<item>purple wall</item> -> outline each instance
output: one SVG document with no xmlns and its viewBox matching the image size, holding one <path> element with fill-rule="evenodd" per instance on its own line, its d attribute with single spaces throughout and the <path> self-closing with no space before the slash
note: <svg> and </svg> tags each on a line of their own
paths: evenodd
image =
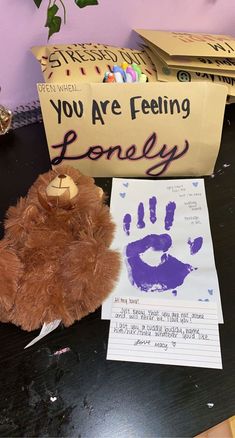
<svg viewBox="0 0 235 438">
<path fill-rule="evenodd" d="M 135 47 L 138 39 L 130 29 L 139 28 L 218 33 L 235 35 L 235 5 L 234 0 L 99 0 L 99 6 L 92 6 L 80 9 L 74 4 L 74 0 L 65 0 L 67 7 L 67 24 L 61 28 L 61 32 L 51 38 L 50 44 L 59 43 L 84 42 L 97 42 L 116 45 Z M 35 7 L 32 0 L 0 0 L 0 103 L 12 109 L 21 104 L 27 104 L 37 98 L 36 83 L 42 81 L 40 66 L 34 58 L 30 51 L 30 47 L 34 45 L 42 45 L 47 43 L 47 30 L 44 26 L 48 0 L 43 0 L 40 11 Z M 11 34 L 8 33 L 11 26 Z"/>
</svg>

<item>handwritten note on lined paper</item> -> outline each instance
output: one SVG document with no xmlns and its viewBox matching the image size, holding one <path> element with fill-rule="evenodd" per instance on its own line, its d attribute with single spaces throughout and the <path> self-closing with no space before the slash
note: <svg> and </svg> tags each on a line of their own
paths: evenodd
<svg viewBox="0 0 235 438">
<path fill-rule="evenodd" d="M 222 369 L 218 324 L 217 308 L 216 303 L 195 302 L 192 307 L 192 301 L 181 301 L 173 302 L 169 300 L 161 300 L 145 298 L 115 297 L 113 303 L 108 346 L 107 359 L 112 360 L 190 366 Z"/>
</svg>

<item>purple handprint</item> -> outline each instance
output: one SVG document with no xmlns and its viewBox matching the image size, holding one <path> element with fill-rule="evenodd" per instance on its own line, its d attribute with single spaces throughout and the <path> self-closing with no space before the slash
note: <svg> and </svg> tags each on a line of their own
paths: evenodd
<svg viewBox="0 0 235 438">
<path fill-rule="evenodd" d="M 156 291 L 161 292 L 173 289 L 183 284 L 186 277 L 189 273 L 196 269 L 189 264 L 181 261 L 167 253 L 172 245 L 172 240 L 169 234 L 150 234 L 139 240 L 129 243 L 126 248 L 126 259 L 129 278 L 131 283 L 143 292 L 152 292 Z M 141 256 L 149 249 L 162 252 L 160 263 L 156 266 L 151 266 L 143 261 Z M 165 230 L 169 231 L 173 225 L 176 206 L 175 202 L 169 202 L 166 206 L 165 218 L 164 220 Z M 157 200 L 154 195 L 149 201 L 149 218 L 152 224 L 155 224 L 157 220 L 156 210 L 157 204 Z M 145 228 L 145 214 L 144 205 L 141 201 L 138 206 L 137 223 L 137 228 Z M 203 241 L 202 237 L 198 237 L 194 240 L 188 239 L 191 255 L 195 254 L 201 249 Z M 129 237 L 132 223 L 132 218 L 130 214 L 126 214 L 123 219 L 123 229 Z M 174 289 L 174 295 L 178 294 Z"/>
</svg>

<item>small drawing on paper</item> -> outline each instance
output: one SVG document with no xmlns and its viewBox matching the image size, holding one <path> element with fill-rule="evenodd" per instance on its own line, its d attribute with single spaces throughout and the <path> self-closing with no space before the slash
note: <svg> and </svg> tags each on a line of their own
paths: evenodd
<svg viewBox="0 0 235 438">
<path fill-rule="evenodd" d="M 148 234 L 144 237 L 138 240 L 133 241 L 128 244 L 125 249 L 125 258 L 129 279 L 132 285 L 136 287 L 143 292 L 162 292 L 170 290 L 174 290 L 174 297 L 178 294 L 175 289 L 183 284 L 186 277 L 197 268 L 188 263 L 185 263 L 174 257 L 168 252 L 172 246 L 173 242 L 169 233 L 165 232 L 161 234 Z M 156 228 L 157 218 L 157 198 L 153 195 L 149 200 L 148 212 L 146 215 L 144 203 L 140 202 L 137 208 L 137 223 L 133 224 L 132 216 L 128 213 L 125 214 L 123 220 L 123 229 L 126 235 L 131 237 L 131 229 L 134 225 L 139 229 L 144 229 L 148 220 L 150 221 L 153 227 L 154 232 Z M 175 213 L 176 209 L 176 203 L 172 201 L 166 205 L 164 223 L 165 231 L 169 232 L 174 224 Z M 203 237 L 198 237 L 194 239 L 189 238 L 187 242 L 189 246 L 189 258 L 199 252 L 203 244 Z M 143 255 L 148 251 L 160 252 L 160 259 L 158 265 L 152 265 L 143 260 Z"/>
</svg>

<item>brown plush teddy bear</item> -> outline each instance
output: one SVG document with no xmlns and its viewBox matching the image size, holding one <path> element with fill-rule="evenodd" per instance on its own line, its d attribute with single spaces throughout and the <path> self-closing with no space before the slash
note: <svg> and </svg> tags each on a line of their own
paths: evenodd
<svg viewBox="0 0 235 438">
<path fill-rule="evenodd" d="M 16 206 L 9 208 L 5 225 L 5 237 L 0 243 L 0 320 L 4 322 L 11 322 L 29 331 L 39 328 L 45 323 L 60 319 L 66 327 L 96 309 L 111 291 L 117 279 L 120 265 L 119 254 L 109 248 L 114 232 L 114 225 L 111 219 L 108 207 L 104 205 L 103 196 L 103 191 L 94 184 L 93 178 L 83 175 L 76 169 L 66 166 L 61 166 L 40 176 L 30 189 L 27 196 L 19 200 Z"/>
</svg>

